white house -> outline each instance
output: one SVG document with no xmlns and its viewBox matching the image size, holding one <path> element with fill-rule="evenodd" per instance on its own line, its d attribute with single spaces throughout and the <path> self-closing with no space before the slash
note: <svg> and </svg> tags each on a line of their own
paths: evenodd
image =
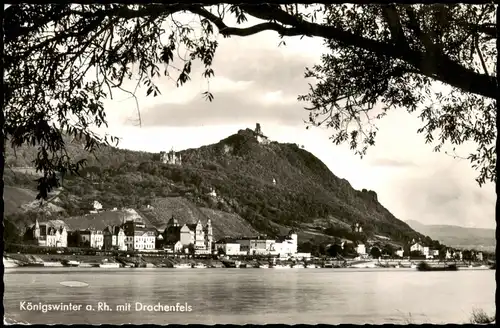
<svg viewBox="0 0 500 328">
<path fill-rule="evenodd" d="M 101 203 L 96 200 L 94 200 L 93 205 L 93 210 L 90 211 L 90 213 L 97 213 L 101 211 L 102 211 L 103 207 Z"/>
<path fill-rule="evenodd" d="M 128 221 L 123 225 L 125 234 L 125 243 L 128 250 L 151 250 L 155 249 L 156 243 L 156 237 L 157 233 L 155 228 L 147 228 L 143 222 L 133 221 Z"/>
<path fill-rule="evenodd" d="M 193 244 L 196 250 L 210 253 L 212 249 L 213 239 L 213 230 L 210 218 L 205 226 L 203 226 L 200 220 L 195 224 L 185 224 L 180 228 L 180 232 L 179 239 L 183 246 L 187 246 Z"/>
<path fill-rule="evenodd" d="M 280 257 L 293 256 L 297 254 L 297 250 L 298 240 L 297 235 L 292 229 L 287 236 L 282 236 L 276 239 L 271 239 L 255 237 L 249 238 L 240 238 L 234 241 L 240 245 L 240 252 L 245 252 L 249 255 L 279 255 Z"/>
<path fill-rule="evenodd" d="M 297 234 L 293 232 L 291 232 L 288 236 L 284 237 L 281 238 L 271 245 L 271 254 L 274 253 L 279 254 L 280 257 L 293 256 L 297 255 Z"/>
<path fill-rule="evenodd" d="M 216 198 L 217 196 L 217 194 L 214 188 L 211 188 L 210 192 L 207 194 L 211 197 Z"/>
<path fill-rule="evenodd" d="M 423 255 L 427 257 L 431 256 L 429 247 L 425 246 L 423 248 L 422 254 L 423 252 Z"/>
<path fill-rule="evenodd" d="M 240 253 L 240 244 L 230 240 L 223 240 L 216 243 L 215 246 L 216 251 L 221 250 L 223 251 L 225 255 L 239 255 Z"/>
<path fill-rule="evenodd" d="M 399 249 L 394 253 L 399 257 L 403 257 L 404 253 L 404 252 L 403 248 L 401 248 Z"/>
<path fill-rule="evenodd" d="M 121 250 L 122 251 L 127 250 L 127 247 L 125 241 L 126 236 L 124 231 L 121 227 L 117 226 L 113 227 L 109 226 L 104 229 L 103 233 L 104 237 L 104 249 L 108 250 L 113 249 Z"/>
<path fill-rule="evenodd" d="M 65 223 L 60 220 L 50 220 L 46 222 L 41 222 L 39 223 L 37 219 L 32 229 L 33 233 L 33 238 L 39 246 L 54 247 L 67 247 L 67 237 L 68 235 Z"/>
<path fill-rule="evenodd" d="M 366 247 L 363 243 L 359 243 L 356 248 L 356 252 L 360 255 L 365 255 L 366 253 Z"/>
<path fill-rule="evenodd" d="M 280 253 L 275 249 L 279 248 L 281 251 L 281 243 L 275 246 L 273 245 L 277 244 L 276 240 L 270 239 L 263 239 L 256 237 L 250 238 L 241 238 L 234 241 L 240 245 L 240 252 L 245 252 L 249 255 L 263 255 L 270 254 L 273 252 Z"/>
<path fill-rule="evenodd" d="M 94 229 L 93 228 L 89 228 L 89 229 L 79 231 L 80 237 L 80 242 L 84 244 L 89 244 L 87 245 L 91 248 L 99 249 L 102 249 L 104 245 L 104 238 L 103 231 Z"/>
<path fill-rule="evenodd" d="M 182 252 L 183 246 L 183 244 L 179 241 L 177 241 L 174 245 L 173 251 L 176 253 L 178 253 Z"/>
<path fill-rule="evenodd" d="M 410 252 L 417 251 L 421 251 L 419 252 L 424 253 L 424 245 L 423 247 L 420 243 L 416 243 L 412 245 L 411 244 L 410 251 Z"/>
</svg>

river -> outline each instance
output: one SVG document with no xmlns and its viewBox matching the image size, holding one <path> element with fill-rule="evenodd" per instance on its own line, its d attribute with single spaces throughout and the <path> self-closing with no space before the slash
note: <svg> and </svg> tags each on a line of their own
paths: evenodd
<svg viewBox="0 0 500 328">
<path fill-rule="evenodd" d="M 419 272 L 413 269 L 131 269 L 69 268 L 16 268 L 6 269 L 4 277 L 5 288 L 4 299 L 5 317 L 14 322 L 25 322 L 33 324 L 102 324 L 106 323 L 113 324 L 181 324 L 190 323 L 213 324 L 264 324 L 280 323 L 284 324 L 395 323 L 467 323 L 474 308 L 485 310 L 491 316 L 495 310 L 495 270 L 473 270 L 453 272 Z M 72 304 L 73 309 L 42 311 L 28 305 L 38 305 Z M 63 281 L 79 281 L 89 285 L 84 287 L 70 287 L 63 285 Z M 116 307 L 128 303 L 130 307 L 117 311 Z"/>
</svg>

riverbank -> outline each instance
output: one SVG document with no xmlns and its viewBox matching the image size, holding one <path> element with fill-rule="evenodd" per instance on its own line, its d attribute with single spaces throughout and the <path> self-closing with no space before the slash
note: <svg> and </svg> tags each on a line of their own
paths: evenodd
<svg viewBox="0 0 500 328">
<path fill-rule="evenodd" d="M 394 260 L 390 261 L 368 260 L 355 260 L 351 259 L 343 260 L 332 260 L 326 261 L 318 260 L 314 260 L 306 262 L 302 261 L 284 260 L 280 261 L 265 259 L 242 260 L 222 259 L 186 258 L 167 256 L 149 256 L 146 254 L 138 256 L 120 256 L 86 255 L 44 254 L 30 255 L 32 254 L 4 254 L 4 264 L 5 268 L 30 266 L 43 267 L 71 266 L 80 267 L 103 267 L 116 268 L 123 267 L 128 268 L 132 267 L 155 268 L 195 267 L 196 268 L 221 268 L 225 267 L 242 268 L 266 268 L 270 267 L 281 268 L 390 268 L 398 269 L 401 268 L 416 268 L 416 264 L 421 262 L 407 260 L 403 261 Z M 487 265 L 483 263 L 450 262 L 446 263 L 437 261 L 424 261 L 430 266 L 436 267 L 445 266 L 452 264 L 462 269 L 488 269 Z"/>
</svg>

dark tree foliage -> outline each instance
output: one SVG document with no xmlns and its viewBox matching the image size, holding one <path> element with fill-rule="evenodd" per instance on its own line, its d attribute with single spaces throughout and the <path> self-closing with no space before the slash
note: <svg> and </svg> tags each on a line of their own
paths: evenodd
<svg viewBox="0 0 500 328">
<path fill-rule="evenodd" d="M 327 249 L 327 254 L 331 257 L 337 257 L 337 256 L 342 254 L 342 248 L 340 245 L 334 244 Z"/>
<path fill-rule="evenodd" d="M 379 258 L 382 254 L 381 250 L 377 247 L 372 247 L 370 251 L 370 255 L 374 258 Z"/>
<path fill-rule="evenodd" d="M 198 60 L 205 68 L 202 75 L 208 79 L 215 74 L 211 66 L 218 45 L 217 36 L 247 36 L 268 30 L 276 31 L 280 37 L 302 36 L 323 38 L 329 50 L 319 64 L 306 70 L 306 77 L 315 78 L 309 93 L 298 98 L 309 103 L 310 123 L 316 126 L 325 125 L 332 129 L 334 143 L 348 142 L 361 156 L 375 142 L 376 128 L 373 121 L 385 116 L 391 108 L 402 108 L 410 112 L 417 112 L 423 123 L 419 132 L 424 133 L 426 142 L 435 142 L 436 151 L 446 144 L 459 145 L 466 142 L 474 142 L 478 148 L 469 158 L 473 166 L 479 170 L 478 182 L 495 181 L 495 98 L 498 93 L 496 78 L 496 34 L 495 5 L 434 4 L 430 5 L 374 5 L 332 4 L 328 5 L 224 4 L 208 6 L 187 3 L 135 4 L 16 4 L 6 7 L 4 15 L 4 84 L 1 140 L 3 170 L 6 138 L 15 147 L 25 144 L 36 145 L 39 153 L 33 165 L 43 174 L 39 181 L 39 197 L 46 198 L 49 191 L 59 184 L 56 174 L 76 173 L 85 162 L 76 161 L 67 155 L 62 133 L 84 140 L 85 149 L 93 151 L 101 143 L 115 143 L 115 139 L 97 135 L 90 129 L 107 124 L 102 100 L 113 96 L 113 90 L 122 90 L 134 96 L 139 87 L 145 87 L 147 95 L 155 96 L 161 93 L 154 81 L 163 74 L 180 86 L 189 81 L 193 65 Z M 249 17 L 262 21 L 246 27 L 241 26 Z M 185 22 L 179 17 L 183 13 L 193 14 L 194 20 Z M 123 88 L 131 80 L 136 86 L 131 91 Z M 440 92 L 430 88 L 440 84 L 445 86 Z M 213 96 L 208 90 L 203 95 L 211 101 Z M 235 26 L 227 25 L 236 18 Z"/>
</svg>

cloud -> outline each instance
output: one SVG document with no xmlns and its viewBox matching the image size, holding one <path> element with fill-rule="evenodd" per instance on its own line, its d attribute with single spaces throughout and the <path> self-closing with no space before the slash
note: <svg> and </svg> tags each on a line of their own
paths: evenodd
<svg viewBox="0 0 500 328">
<path fill-rule="evenodd" d="M 420 175 L 411 177 L 406 180 L 392 185 L 399 194 L 400 207 L 405 208 L 404 212 L 405 218 L 417 220 L 425 224 L 445 224 L 482 227 L 494 227 L 494 208 L 495 196 L 493 187 L 489 185 L 479 188 L 474 179 L 476 172 L 469 168 L 467 162 L 461 162 L 450 159 L 448 166 L 443 159 L 440 165 L 426 168 Z"/>
<path fill-rule="evenodd" d="M 221 56 L 216 58 L 214 64 L 214 70 L 217 75 L 221 75 L 232 80 L 239 81 L 258 81 L 258 85 L 261 90 L 273 91 L 280 90 L 285 94 L 292 94 L 295 98 L 300 94 L 308 92 L 308 82 L 304 77 L 305 68 L 312 65 L 316 62 L 308 56 L 288 56 L 283 49 L 277 48 L 272 50 L 268 49 L 260 50 L 234 51 L 227 47 L 221 47 L 219 54 Z M 225 52 L 231 52 L 231 56 L 225 56 Z"/>
<path fill-rule="evenodd" d="M 248 123 L 259 121 L 275 122 L 284 125 L 297 125 L 302 124 L 307 115 L 301 104 L 297 103 L 277 102 L 258 102 L 259 93 L 251 90 L 243 90 L 239 91 L 214 93 L 214 98 L 212 102 L 206 100 L 200 96 L 187 103 L 183 104 L 161 103 L 148 108 L 141 112 L 143 127 L 157 126 L 174 127 L 208 125 L 218 125 Z"/>
<path fill-rule="evenodd" d="M 413 167 L 417 166 L 414 162 L 406 160 L 400 160 L 388 158 L 378 158 L 370 161 L 370 165 L 375 166 L 385 167 L 396 168 L 406 168 Z"/>
</svg>

